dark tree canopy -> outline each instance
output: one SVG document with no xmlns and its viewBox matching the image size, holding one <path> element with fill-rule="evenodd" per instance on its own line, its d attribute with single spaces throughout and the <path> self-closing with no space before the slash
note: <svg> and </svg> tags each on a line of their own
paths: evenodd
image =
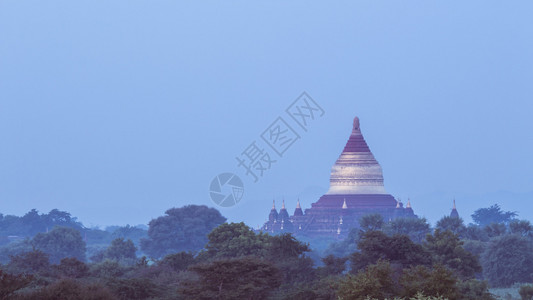
<svg viewBox="0 0 533 300">
<path fill-rule="evenodd" d="M 325 265 L 322 267 L 318 268 L 319 275 L 323 277 L 342 274 L 345 271 L 346 267 L 346 263 L 348 259 L 348 257 L 336 257 L 332 255 L 329 255 L 321 259 L 324 264 Z"/>
<path fill-rule="evenodd" d="M 455 271 L 460 278 L 473 278 L 475 274 L 481 272 L 481 267 L 477 258 L 475 255 L 467 251 L 463 247 L 463 241 L 460 240 L 458 235 L 448 230 L 446 231 L 441 231 L 440 229 L 436 229 L 432 235 L 428 235 L 425 246 L 432 255 L 434 262 L 443 265 L 452 270 Z"/>
<path fill-rule="evenodd" d="M 18 290 L 22 289 L 30 284 L 33 279 L 31 275 L 16 274 L 11 274 L 7 273 L 0 269 L 0 299 L 10 299 L 13 294 Z"/>
<path fill-rule="evenodd" d="M 443 266 L 438 264 L 430 268 L 423 266 L 414 266 L 404 270 L 400 279 L 400 283 L 403 289 L 401 294 L 408 299 L 415 296 L 417 293 L 421 293 L 426 296 L 442 296 L 448 299 L 458 299 L 458 289 L 456 285 L 457 281 L 452 272 Z"/>
<path fill-rule="evenodd" d="M 39 250 L 36 250 L 28 252 L 19 254 L 11 257 L 11 262 L 7 265 L 9 270 L 14 273 L 25 273 L 32 274 L 37 273 L 46 272 L 50 266 L 49 255 Z"/>
<path fill-rule="evenodd" d="M 503 224 L 507 224 L 513 220 L 514 220 L 517 215 L 516 212 L 507 211 L 503 211 L 498 204 L 494 204 L 488 208 L 481 208 L 477 210 L 471 215 L 474 222 L 481 226 L 486 226 L 492 223 Z"/>
<path fill-rule="evenodd" d="M 166 211 L 166 215 L 157 218 L 150 221 L 148 233 L 148 238 L 141 240 L 141 249 L 152 257 L 159 258 L 169 254 L 184 251 L 197 251 L 203 248 L 207 241 L 207 235 L 215 228 L 219 225 L 225 222 L 226 218 L 223 217 L 218 210 L 205 206 L 189 205 L 179 208 L 173 208 Z"/>
<path fill-rule="evenodd" d="M 430 226 L 425 218 L 399 218 L 390 222 L 385 225 L 383 231 L 389 235 L 401 234 L 406 235 L 415 243 L 420 243 L 424 240 L 426 236 L 430 231 Z"/>
<path fill-rule="evenodd" d="M 59 263 L 62 258 L 69 257 L 74 257 L 81 261 L 85 261 L 85 257 L 86 245 L 79 230 L 73 228 L 63 227 L 56 227 L 48 233 L 39 233 L 33 238 L 32 243 L 35 248 L 41 250 L 49 255 L 52 263 Z"/>
<path fill-rule="evenodd" d="M 395 235 L 391 237 L 380 231 L 370 231 L 363 234 L 358 245 L 359 252 L 354 252 L 350 257 L 353 274 L 358 271 L 371 264 L 375 264 L 380 260 L 385 260 L 403 267 L 422 264 L 422 265 L 431 263 L 429 255 L 422 246 L 413 242 L 405 235 Z"/>
<path fill-rule="evenodd" d="M 280 276 L 283 280 L 283 285 L 281 289 L 290 289 L 295 282 L 304 282 L 313 280 L 314 276 L 313 261 L 304 254 L 310 250 L 308 246 L 295 239 L 292 235 L 287 233 L 275 236 L 271 236 L 264 233 L 256 233 L 249 227 L 242 223 L 230 223 L 219 226 L 209 234 L 209 241 L 206 247 L 207 251 L 202 252 L 197 258 L 202 261 L 211 261 L 221 259 L 235 258 L 253 256 L 271 262 L 280 272 Z"/>
<path fill-rule="evenodd" d="M 55 266 L 58 272 L 62 277 L 75 278 L 80 278 L 84 277 L 88 275 L 89 268 L 85 263 L 75 258 L 63 258 L 59 265 Z"/>
<path fill-rule="evenodd" d="M 105 250 L 90 259 L 96 262 L 99 262 L 106 259 L 111 260 L 117 261 L 127 265 L 130 265 L 134 263 L 136 259 L 136 248 L 134 244 L 131 240 L 125 240 L 122 238 L 115 238 L 111 243 L 109 247 Z"/>
<path fill-rule="evenodd" d="M 509 223 L 509 229 L 510 233 L 515 234 L 526 237 L 532 237 L 533 235 L 533 227 L 529 221 L 525 220 L 514 220 Z"/>
<path fill-rule="evenodd" d="M 329 245 L 325 252 L 326 254 L 330 254 L 339 257 L 346 257 L 348 256 L 357 250 L 357 243 L 359 242 L 360 236 L 361 231 L 355 228 L 352 228 L 345 239 L 341 241 L 332 243 Z"/>
<path fill-rule="evenodd" d="M 467 239 L 472 240 L 481 241 L 485 242 L 489 240 L 489 236 L 486 230 L 485 230 L 481 227 L 473 224 L 469 224 L 466 228 L 466 229 L 464 233 L 464 238 Z"/>
<path fill-rule="evenodd" d="M 195 262 L 194 256 L 192 253 L 182 252 L 178 252 L 180 253 L 171 254 L 166 256 L 160 261 L 157 263 L 160 265 L 169 267 L 175 271 L 181 271 L 185 270 L 191 265 Z"/>
<path fill-rule="evenodd" d="M 393 298 L 394 295 L 398 293 L 396 285 L 393 278 L 393 271 L 389 262 L 380 260 L 375 264 L 371 264 L 360 270 L 355 275 L 349 274 L 340 284 L 338 292 L 340 299 L 355 299 L 359 300 L 372 299 L 382 299 Z"/>
<path fill-rule="evenodd" d="M 142 238 L 146 238 L 147 236 L 147 230 L 132 226 L 128 225 L 120 227 L 117 226 L 111 233 L 111 238 L 115 239 L 118 238 L 122 238 L 126 240 L 131 239 L 134 244 L 139 245 Z"/>
<path fill-rule="evenodd" d="M 14 235 L 26 237 L 32 237 L 41 232 L 45 232 L 57 226 L 73 228 L 80 230 L 82 230 L 83 226 L 76 218 L 71 216 L 70 213 L 54 209 L 47 214 L 41 214 L 35 209 L 33 209 L 21 217 L 13 216 L 9 215 L 5 216 L 0 214 L 0 235 Z"/>
<path fill-rule="evenodd" d="M 381 230 L 383 228 L 384 224 L 383 216 L 380 214 L 370 214 L 363 216 L 359 221 L 360 226 L 360 230 L 364 232 L 371 231 Z"/>
<path fill-rule="evenodd" d="M 256 234 L 250 227 L 241 222 L 242 223 L 226 223 L 219 226 L 208 235 L 208 242 L 206 246 L 207 254 L 210 258 L 228 258 L 252 255 L 260 257 L 266 257 L 269 253 L 269 244 L 271 236 L 267 234 L 263 233 Z"/>
<path fill-rule="evenodd" d="M 462 218 L 453 217 L 447 216 L 445 216 L 438 221 L 435 228 L 444 231 L 448 230 L 458 235 L 461 237 L 465 234 L 466 230 L 466 227 Z"/>
<path fill-rule="evenodd" d="M 533 282 L 533 242 L 527 238 L 516 235 L 505 235 L 494 239 L 490 242 L 482 257 L 483 274 L 493 286 L 504 287 L 509 286 L 517 282 Z"/>
<path fill-rule="evenodd" d="M 489 238 L 492 238 L 504 235 L 507 233 L 507 227 L 505 224 L 501 223 L 492 223 L 488 225 L 487 225 L 484 227 L 482 227 L 483 229 L 487 234 Z"/>
<path fill-rule="evenodd" d="M 273 264 L 266 261 L 251 257 L 243 257 L 237 258 L 217 260 L 209 263 L 192 266 L 190 270 L 198 275 L 198 280 L 187 283 L 181 287 L 181 293 L 189 299 L 264 299 L 275 289 L 281 284 L 281 277 L 279 271 Z"/>
</svg>

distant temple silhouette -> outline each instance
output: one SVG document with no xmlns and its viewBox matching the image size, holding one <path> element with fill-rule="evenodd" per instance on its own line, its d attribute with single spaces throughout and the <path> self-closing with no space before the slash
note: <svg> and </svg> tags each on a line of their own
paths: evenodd
<svg viewBox="0 0 533 300">
<path fill-rule="evenodd" d="M 343 237 L 347 235 L 351 228 L 359 228 L 359 219 L 364 215 L 377 213 L 382 215 L 384 220 L 388 221 L 400 218 L 416 218 L 409 199 L 405 208 L 402 202 L 386 192 L 384 185 L 384 181 L 381 167 L 370 150 L 361 132 L 359 118 L 355 116 L 351 134 L 343 151 L 331 169 L 330 187 L 327 193 L 320 197 L 318 201 L 312 204 L 310 208 L 303 211 L 298 200 L 296 208 L 292 216 L 289 216 L 283 199 L 282 207 L 278 214 L 274 202 L 270 212 L 268 220 L 260 229 L 265 232 L 275 233 L 290 232 L 295 234 L 315 237 L 324 236 Z M 454 209 L 451 216 L 458 217 L 454 199 Z"/>
</svg>

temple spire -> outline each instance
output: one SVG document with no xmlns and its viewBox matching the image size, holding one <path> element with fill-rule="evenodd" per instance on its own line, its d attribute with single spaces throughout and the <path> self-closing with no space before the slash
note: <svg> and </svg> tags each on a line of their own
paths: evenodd
<svg viewBox="0 0 533 300">
<path fill-rule="evenodd" d="M 282 208 L 280 209 L 286 209 L 285 206 L 284 198 L 283 197 L 282 204 Z"/>
<path fill-rule="evenodd" d="M 273 199 L 273 201 L 272 210 L 276 210 L 275 205 L 275 199 Z"/>
<path fill-rule="evenodd" d="M 330 177 L 330 187 L 327 193 L 329 195 L 362 194 L 387 194 L 384 187 L 382 170 L 369 148 L 361 132 L 359 118 L 355 117 L 353 121 L 353 125 L 351 134 L 340 156 L 332 167 Z"/>
<path fill-rule="evenodd" d="M 406 208 L 411 208 L 410 199 L 411 198 L 408 198 L 408 202 Z"/>
<path fill-rule="evenodd" d="M 360 132 L 360 122 L 358 117 L 356 116 L 354 119 L 353 123 L 353 127 L 352 132 Z"/>
<path fill-rule="evenodd" d="M 455 218 L 459 218 L 459 215 L 457 209 L 456 210 L 455 197 L 453 200 L 453 206 L 450 216 L 451 217 Z"/>
<path fill-rule="evenodd" d="M 347 209 L 348 208 L 346 203 L 346 199 L 344 197 L 344 203 L 343 201 L 342 209 Z"/>
<path fill-rule="evenodd" d="M 300 202 L 298 197 L 298 199 L 297 203 L 293 216 L 298 216 L 296 217 L 303 216 L 303 210 L 301 208 Z"/>
</svg>

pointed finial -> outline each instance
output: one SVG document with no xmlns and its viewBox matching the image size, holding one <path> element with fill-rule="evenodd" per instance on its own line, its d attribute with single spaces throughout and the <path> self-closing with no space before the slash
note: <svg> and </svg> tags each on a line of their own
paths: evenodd
<svg viewBox="0 0 533 300">
<path fill-rule="evenodd" d="M 453 209 L 456 210 L 456 207 L 455 198 L 454 196 L 453 203 Z"/>
<path fill-rule="evenodd" d="M 282 204 L 282 209 L 285 209 L 285 204 L 284 199 L 283 197 Z"/>
<path fill-rule="evenodd" d="M 353 125 L 353 129 L 354 133 L 356 131 L 360 131 L 360 124 L 359 119 L 357 116 L 354 118 Z"/>
<path fill-rule="evenodd" d="M 411 198 L 408 198 L 408 202 L 406 208 L 411 208 L 410 199 Z"/>
<path fill-rule="evenodd" d="M 346 203 L 346 199 L 344 197 L 344 203 L 343 201 L 342 209 L 347 209 L 348 208 Z"/>
<path fill-rule="evenodd" d="M 275 199 L 273 199 L 272 211 L 273 210 L 277 209 L 275 207 Z"/>
<path fill-rule="evenodd" d="M 396 208 L 400 208 L 400 202 L 398 199 L 397 202 Z"/>
<path fill-rule="evenodd" d="M 299 198 L 298 199 L 296 208 L 299 209 L 301 209 Z"/>
</svg>

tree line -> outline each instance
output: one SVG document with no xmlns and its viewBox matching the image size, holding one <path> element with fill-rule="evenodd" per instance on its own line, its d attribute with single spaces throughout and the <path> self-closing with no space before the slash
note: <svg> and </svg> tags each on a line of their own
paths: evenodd
<svg viewBox="0 0 533 300">
<path fill-rule="evenodd" d="M 126 237 L 116 237 L 89 256 L 82 227 L 68 226 L 56 226 L 47 232 L 37 232 L 33 237 L 22 242 L 13 242 L 3 247 L 12 249 L 9 259 L 0 266 L 0 299 L 180 299 L 488 299 L 495 299 L 488 291 L 489 286 L 509 286 L 516 282 L 533 283 L 533 228 L 528 221 L 516 219 L 516 213 L 503 211 L 496 205 L 476 211 L 472 217 L 476 224 L 465 225 L 461 218 L 443 217 L 433 229 L 425 219 L 399 219 L 386 223 L 380 215 L 366 215 L 360 221 L 360 227 L 353 229 L 345 240 L 333 243 L 319 255 L 312 250 L 314 242 L 305 243 L 288 234 L 272 235 L 256 231 L 242 223 L 226 223 L 226 219 L 215 209 L 204 206 L 190 205 L 167 210 L 164 215 L 151 221 L 147 232 L 135 242 Z M 533 287 L 524 285 L 521 291 L 525 299 L 531 299 Z M 129 226 L 122 231 L 133 230 Z"/>
</svg>

